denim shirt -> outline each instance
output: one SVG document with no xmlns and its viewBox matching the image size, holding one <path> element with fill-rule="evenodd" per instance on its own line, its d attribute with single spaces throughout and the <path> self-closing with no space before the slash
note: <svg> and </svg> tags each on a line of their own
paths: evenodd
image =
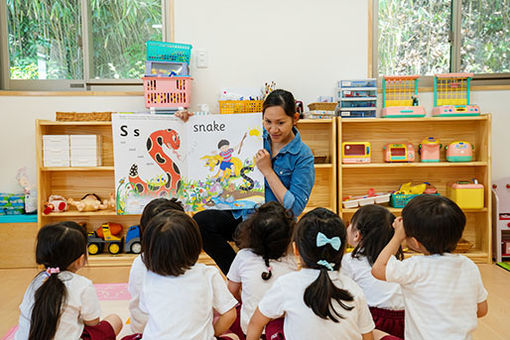
<svg viewBox="0 0 510 340">
<path fill-rule="evenodd" d="M 289 143 L 282 148 L 276 156 L 273 156 L 271 148 L 271 139 L 265 128 L 263 133 L 264 141 L 264 147 L 270 154 L 274 171 L 281 181 L 284 186 L 288 189 L 283 198 L 283 206 L 292 211 L 295 217 L 299 216 L 303 211 L 309 199 L 315 180 L 314 157 L 312 151 L 301 139 L 299 131 L 294 127 L 292 130 L 295 136 Z M 278 201 L 266 180 L 264 180 L 265 184 L 265 202 Z M 253 212 L 252 208 L 232 211 L 235 218 L 243 217 L 243 220 L 249 214 Z"/>
</svg>

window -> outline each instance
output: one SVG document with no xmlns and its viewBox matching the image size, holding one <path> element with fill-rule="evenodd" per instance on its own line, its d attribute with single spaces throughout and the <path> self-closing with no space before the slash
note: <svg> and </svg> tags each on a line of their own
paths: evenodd
<svg viewBox="0 0 510 340">
<path fill-rule="evenodd" d="M 91 85 L 120 84 L 141 84 L 140 78 L 145 72 L 145 41 L 150 40 L 169 40 L 169 29 L 166 18 L 170 4 L 170 0 L 54 0 L 50 1 L 32 0 L 2 0 L 0 12 L 6 23 L 1 29 L 2 41 L 2 70 L 3 89 L 85 89 Z"/>
<path fill-rule="evenodd" d="M 475 79 L 490 78 L 501 78 L 508 84 L 510 79 L 510 0 L 373 0 L 374 25 L 373 34 L 373 76 L 415 74 L 430 77 L 436 73 L 461 72 L 475 72 Z"/>
</svg>

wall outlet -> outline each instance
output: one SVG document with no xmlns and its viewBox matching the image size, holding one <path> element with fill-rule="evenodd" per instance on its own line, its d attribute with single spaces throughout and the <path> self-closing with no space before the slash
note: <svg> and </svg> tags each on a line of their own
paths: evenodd
<svg viewBox="0 0 510 340">
<path fill-rule="evenodd" d="M 208 51 L 206 50 L 197 50 L 196 58 L 196 62 L 197 68 L 208 68 Z"/>
</svg>

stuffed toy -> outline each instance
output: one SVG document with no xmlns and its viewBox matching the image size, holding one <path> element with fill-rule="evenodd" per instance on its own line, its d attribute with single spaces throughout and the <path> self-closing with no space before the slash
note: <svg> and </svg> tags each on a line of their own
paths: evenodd
<svg viewBox="0 0 510 340">
<path fill-rule="evenodd" d="M 80 201 L 76 201 L 71 198 L 68 199 L 68 203 L 76 207 L 78 211 L 83 212 L 88 212 L 107 209 L 115 207 L 115 201 L 113 195 L 114 194 L 110 194 L 110 199 L 102 202 L 100 198 L 95 194 L 86 194 Z"/>
<path fill-rule="evenodd" d="M 66 199 L 62 196 L 58 195 L 50 195 L 47 202 L 44 205 L 44 214 L 48 214 L 52 212 L 63 212 L 67 210 L 68 210 L 68 203 Z"/>
</svg>

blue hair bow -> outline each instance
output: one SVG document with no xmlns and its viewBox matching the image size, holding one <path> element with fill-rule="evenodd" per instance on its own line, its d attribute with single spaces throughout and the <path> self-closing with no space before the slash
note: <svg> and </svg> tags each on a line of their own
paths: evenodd
<svg viewBox="0 0 510 340">
<path fill-rule="evenodd" d="M 334 268 L 333 267 L 328 261 L 324 260 L 319 260 L 317 263 L 317 264 L 322 266 L 326 268 L 330 271 L 334 271 Z"/>
<path fill-rule="evenodd" d="M 318 232 L 316 240 L 316 245 L 317 247 L 321 247 L 327 244 L 331 244 L 332 248 L 338 251 L 340 249 L 341 245 L 341 241 L 339 237 L 338 236 L 330 238 L 327 237 L 327 236 L 320 232 Z"/>
</svg>

